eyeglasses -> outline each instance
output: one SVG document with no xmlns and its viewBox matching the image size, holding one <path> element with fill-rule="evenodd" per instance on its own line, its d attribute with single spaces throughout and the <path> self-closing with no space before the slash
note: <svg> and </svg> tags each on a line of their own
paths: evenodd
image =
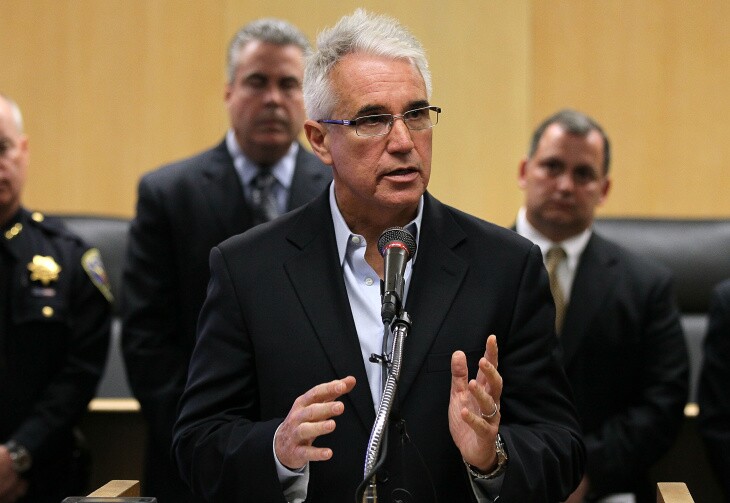
<svg viewBox="0 0 730 503">
<path fill-rule="evenodd" d="M 424 130 L 432 128 L 437 124 L 441 108 L 436 106 L 428 106 L 407 111 L 402 114 L 382 114 L 359 117 L 352 120 L 318 120 L 319 123 L 341 125 L 354 127 L 357 135 L 363 137 L 370 137 L 386 135 L 390 132 L 396 119 L 401 118 L 409 130 Z"/>
</svg>

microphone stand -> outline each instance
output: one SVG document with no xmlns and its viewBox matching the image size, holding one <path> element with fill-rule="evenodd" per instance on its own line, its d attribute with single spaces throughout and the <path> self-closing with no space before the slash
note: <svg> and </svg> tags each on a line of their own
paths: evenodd
<svg viewBox="0 0 730 503">
<path fill-rule="evenodd" d="M 385 354 L 371 356 L 371 360 L 379 361 L 388 372 L 377 414 L 371 433 L 366 453 L 364 475 L 364 481 L 369 481 L 362 498 L 362 503 L 378 503 L 377 493 L 376 466 L 379 456 L 382 443 L 386 434 L 387 423 L 391 410 L 397 387 L 400 374 L 403 351 L 403 345 L 411 326 L 411 321 L 409 315 L 402 308 L 399 313 L 393 320 L 390 327 L 393 334 L 393 345 L 392 358 Z"/>
</svg>

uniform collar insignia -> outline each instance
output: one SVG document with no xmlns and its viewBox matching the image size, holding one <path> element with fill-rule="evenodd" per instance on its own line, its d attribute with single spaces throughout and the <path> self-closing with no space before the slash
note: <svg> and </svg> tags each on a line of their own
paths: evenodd
<svg viewBox="0 0 730 503">
<path fill-rule="evenodd" d="M 22 224 L 18 222 L 19 223 L 15 223 L 12 227 L 5 231 L 4 235 L 7 240 L 11 240 L 17 236 L 21 232 L 23 228 Z"/>
</svg>

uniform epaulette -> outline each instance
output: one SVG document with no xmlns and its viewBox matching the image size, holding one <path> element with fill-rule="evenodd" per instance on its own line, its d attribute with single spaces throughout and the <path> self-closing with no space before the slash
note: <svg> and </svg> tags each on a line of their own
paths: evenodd
<svg viewBox="0 0 730 503">
<path fill-rule="evenodd" d="M 38 211 L 34 211 L 29 213 L 29 219 L 32 224 L 46 232 L 57 235 L 83 244 L 83 240 L 77 235 L 69 230 L 68 228 L 61 218 L 52 216 L 48 216 Z"/>
</svg>

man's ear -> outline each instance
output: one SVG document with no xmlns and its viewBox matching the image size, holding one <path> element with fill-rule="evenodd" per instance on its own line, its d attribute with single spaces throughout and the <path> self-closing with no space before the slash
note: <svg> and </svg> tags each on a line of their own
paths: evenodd
<svg viewBox="0 0 730 503">
<path fill-rule="evenodd" d="M 18 142 L 18 146 L 22 160 L 24 164 L 26 170 L 29 163 L 30 152 L 29 154 L 29 140 L 27 135 L 24 134 L 19 137 Z"/>
<path fill-rule="evenodd" d="M 230 97 L 233 91 L 233 84 L 231 83 L 226 83 L 224 86 L 224 103 L 228 103 Z"/>
<path fill-rule="evenodd" d="M 523 158 L 520 163 L 518 173 L 518 186 L 523 190 L 526 186 L 526 176 L 527 164 L 528 160 L 527 158 Z"/>
<path fill-rule="evenodd" d="M 605 201 L 610 191 L 611 185 L 611 178 L 607 176 L 606 177 L 603 182 L 603 185 L 601 189 L 601 193 L 599 201 L 599 205 L 602 205 Z"/>
<path fill-rule="evenodd" d="M 304 127 L 305 134 L 315 155 L 325 164 L 330 166 L 333 164 L 331 155 L 329 149 L 329 136 L 325 125 L 312 120 L 305 120 Z"/>
</svg>

